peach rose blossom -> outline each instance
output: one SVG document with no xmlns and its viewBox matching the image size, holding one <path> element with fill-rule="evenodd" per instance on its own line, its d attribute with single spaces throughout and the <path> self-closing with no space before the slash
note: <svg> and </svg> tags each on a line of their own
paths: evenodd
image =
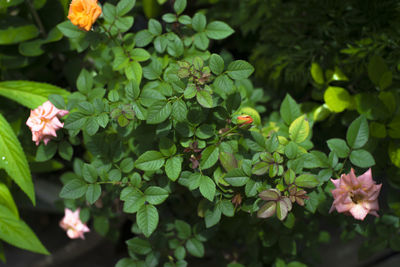
<svg viewBox="0 0 400 267">
<path fill-rule="evenodd" d="M 79 208 L 73 212 L 70 209 L 66 208 L 65 210 L 65 214 L 64 218 L 60 221 L 60 227 L 67 231 L 67 234 L 69 238 L 74 239 L 79 238 L 84 239 L 84 233 L 86 232 L 90 232 L 90 230 L 87 226 L 87 225 L 82 223 L 79 216 L 80 210 Z"/>
<path fill-rule="evenodd" d="M 26 124 L 30 129 L 32 133 L 32 140 L 39 146 L 40 141 L 44 140 L 45 146 L 51 139 L 51 137 L 56 137 L 56 131 L 61 128 L 63 128 L 64 124 L 60 122 L 59 118 L 64 116 L 69 113 L 67 110 L 60 110 L 55 107 L 50 101 L 47 101 L 37 108 L 31 111 L 30 116 L 27 121 Z"/>
<path fill-rule="evenodd" d="M 371 169 L 367 170 L 365 173 L 358 177 L 357 178 L 354 172 L 352 168 L 349 174 L 342 174 L 340 179 L 335 180 L 331 179 L 336 188 L 331 191 L 334 198 L 330 212 L 336 209 L 340 213 L 351 214 L 356 220 L 364 220 L 367 214 L 370 214 L 378 217 L 379 216 L 377 212 L 379 210 L 378 197 L 382 184 L 377 185 L 373 180 L 372 177 Z"/>
<path fill-rule="evenodd" d="M 77 26 L 81 29 L 87 31 L 91 29 L 94 22 L 95 22 L 102 12 L 101 7 L 98 5 L 97 0 L 72 0 L 71 5 L 70 3 L 69 13 L 67 17 L 71 22 L 73 24 Z"/>
</svg>

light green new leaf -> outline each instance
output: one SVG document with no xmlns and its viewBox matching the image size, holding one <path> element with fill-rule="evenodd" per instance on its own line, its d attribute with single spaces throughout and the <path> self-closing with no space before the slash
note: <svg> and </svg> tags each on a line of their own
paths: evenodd
<svg viewBox="0 0 400 267">
<path fill-rule="evenodd" d="M 331 86 L 333 87 L 328 87 L 324 94 L 324 100 L 326 104 L 331 111 L 339 113 L 352 106 L 354 102 L 351 95 L 343 88 L 339 87 L 335 87 Z"/>
<path fill-rule="evenodd" d="M 5 81 L 0 83 L 0 95 L 10 99 L 19 103 L 27 108 L 34 109 L 41 105 L 49 99 L 49 95 L 56 94 L 61 95 L 66 101 L 66 99 L 70 93 L 67 91 L 58 87 L 45 83 L 34 82 L 28 81 Z"/>
<path fill-rule="evenodd" d="M 209 23 L 206 28 L 206 32 L 207 36 L 211 39 L 219 40 L 224 39 L 233 34 L 234 32 L 234 30 L 227 24 L 221 21 L 212 21 L 214 22 Z"/>
<path fill-rule="evenodd" d="M 323 71 L 319 64 L 314 62 L 313 62 L 311 66 L 311 75 L 314 81 L 319 84 L 324 84 L 324 76 Z"/>
<path fill-rule="evenodd" d="M 21 220 L 11 211 L 6 207 L 0 204 L 0 239 L 14 246 L 24 249 L 39 253 L 48 255 L 49 253 L 26 223 Z"/>
<path fill-rule="evenodd" d="M 306 140 L 309 135 L 310 131 L 310 128 L 309 123 L 306 118 L 305 115 L 303 115 L 295 120 L 290 124 L 289 131 L 290 138 L 296 143 L 300 143 Z"/>
<path fill-rule="evenodd" d="M 154 206 L 149 204 L 150 205 L 143 205 L 138 211 L 136 217 L 136 221 L 138 225 L 140 230 L 142 230 L 143 234 L 147 237 L 149 237 L 154 231 L 157 227 L 159 219 L 159 216 L 157 210 Z"/>
<path fill-rule="evenodd" d="M 159 169 L 164 165 L 164 161 L 165 161 L 164 157 L 160 152 L 156 151 L 147 151 L 138 158 L 135 163 L 135 166 L 140 169 L 144 171 L 155 171 Z"/>
<path fill-rule="evenodd" d="M 11 127 L 3 116 L 0 113 L 0 169 L 4 169 L 11 178 L 28 196 L 35 206 L 35 200 L 34 189 L 28 163 L 23 150 L 20 144 Z"/>
</svg>

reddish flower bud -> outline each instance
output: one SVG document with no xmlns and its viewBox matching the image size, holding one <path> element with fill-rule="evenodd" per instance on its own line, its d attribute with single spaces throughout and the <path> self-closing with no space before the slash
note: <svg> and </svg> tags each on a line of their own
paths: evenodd
<svg viewBox="0 0 400 267">
<path fill-rule="evenodd" d="M 238 116 L 237 119 L 238 124 L 244 125 L 251 124 L 253 122 L 253 118 L 251 116 L 247 115 L 240 115 L 242 116 Z"/>
</svg>

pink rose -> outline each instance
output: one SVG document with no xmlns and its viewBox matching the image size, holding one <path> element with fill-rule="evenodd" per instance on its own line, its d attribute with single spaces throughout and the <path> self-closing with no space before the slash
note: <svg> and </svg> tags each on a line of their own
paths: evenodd
<svg viewBox="0 0 400 267">
<path fill-rule="evenodd" d="M 31 111 L 30 116 L 27 121 L 26 124 L 30 129 L 32 133 L 32 141 L 36 142 L 36 145 L 39 145 L 40 141 L 43 140 L 46 146 L 51 139 L 51 137 L 56 137 L 56 131 L 61 128 L 63 128 L 64 124 L 60 122 L 59 118 L 63 117 L 70 112 L 66 110 L 60 110 L 55 107 L 50 101 L 47 101 L 37 108 Z"/>
<path fill-rule="evenodd" d="M 74 212 L 69 209 L 65 208 L 65 214 L 64 218 L 60 221 L 60 227 L 67 231 L 67 234 L 69 238 L 74 239 L 79 238 L 84 239 L 84 233 L 86 232 L 90 232 L 90 230 L 87 226 L 87 225 L 82 223 L 79 216 L 80 210 L 79 208 L 75 211 Z"/>
<path fill-rule="evenodd" d="M 362 220 L 365 218 L 368 213 L 375 216 L 379 216 L 377 212 L 379 210 L 378 197 L 382 184 L 377 185 L 372 178 L 371 168 L 362 175 L 358 177 L 355 176 L 354 169 L 351 169 L 350 174 L 342 174 L 340 179 L 335 180 L 331 179 L 336 188 L 331 191 L 334 198 L 330 212 L 336 209 L 340 213 L 351 214 L 355 219 Z"/>
</svg>

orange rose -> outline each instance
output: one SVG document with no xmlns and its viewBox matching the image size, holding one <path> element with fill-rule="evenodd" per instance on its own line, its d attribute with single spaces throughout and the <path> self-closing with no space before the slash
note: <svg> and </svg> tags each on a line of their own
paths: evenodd
<svg viewBox="0 0 400 267">
<path fill-rule="evenodd" d="M 97 0 L 72 0 L 69 10 L 68 18 L 73 24 L 77 26 L 81 29 L 88 31 L 90 30 L 93 24 L 102 12 L 101 7 L 97 4 Z"/>
</svg>

